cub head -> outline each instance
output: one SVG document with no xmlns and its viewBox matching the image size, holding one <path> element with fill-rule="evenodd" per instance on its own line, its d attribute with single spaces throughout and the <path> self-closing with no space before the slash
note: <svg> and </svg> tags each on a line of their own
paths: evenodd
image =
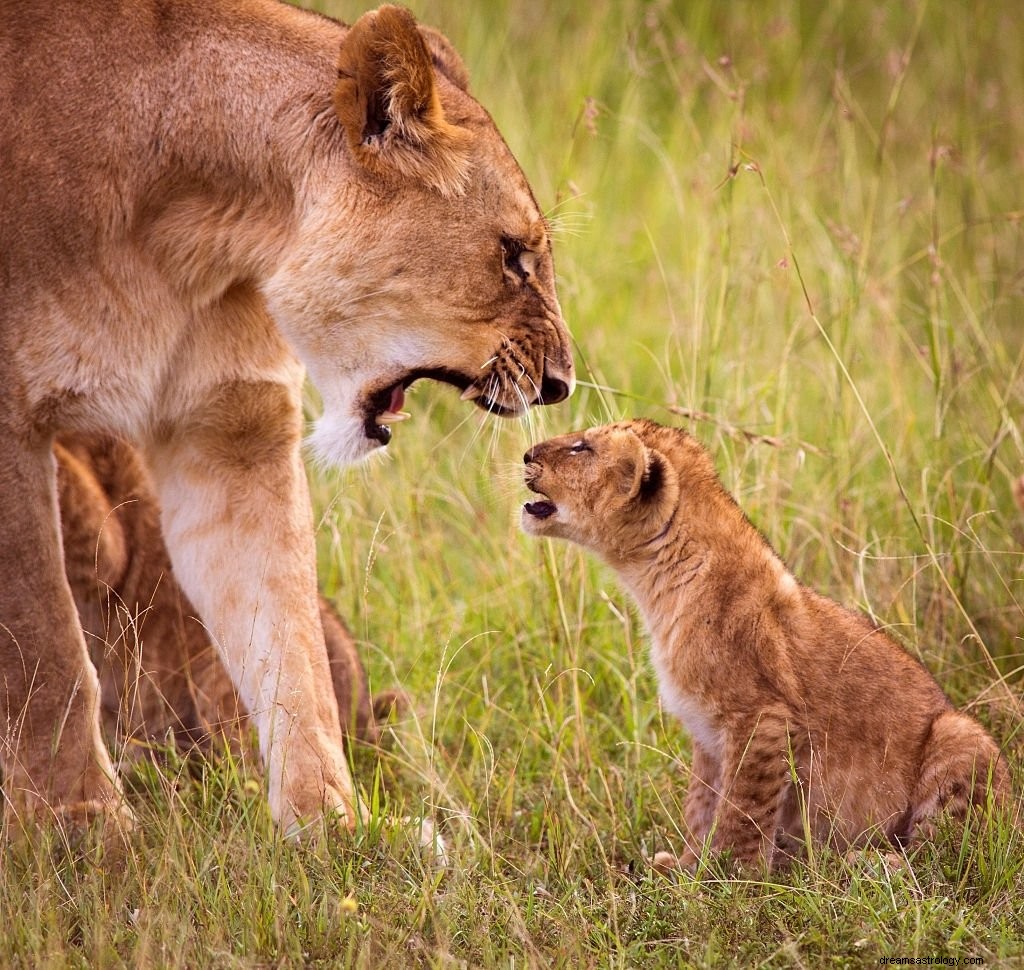
<svg viewBox="0 0 1024 970">
<path fill-rule="evenodd" d="M 570 395 L 575 383 L 570 340 L 556 296 L 549 232 L 527 181 L 485 109 L 470 95 L 465 67 L 447 41 L 437 32 L 418 27 L 408 10 L 386 6 L 363 16 L 346 32 L 339 54 L 337 83 L 317 118 L 317 150 L 298 205 L 301 215 L 287 259 L 265 289 L 269 307 L 321 393 L 325 408 L 312 439 L 321 455 L 336 463 L 355 461 L 390 441 L 392 424 L 402 418 L 406 390 L 416 379 L 431 378 L 452 385 L 483 410 L 502 416 L 519 415 L 532 405 L 556 403 Z"/>
<path fill-rule="evenodd" d="M 540 497 L 522 506 L 522 528 L 529 534 L 569 539 L 614 561 L 659 535 L 669 522 L 678 504 L 679 478 L 667 444 L 679 431 L 639 421 L 627 421 L 552 438 L 532 448 L 524 457 L 526 486 Z"/>
</svg>

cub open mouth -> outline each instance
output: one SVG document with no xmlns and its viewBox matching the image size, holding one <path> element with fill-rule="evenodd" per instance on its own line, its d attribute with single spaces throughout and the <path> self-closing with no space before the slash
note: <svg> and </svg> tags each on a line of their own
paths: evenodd
<svg viewBox="0 0 1024 970">
<path fill-rule="evenodd" d="M 544 519 L 548 518 L 557 511 L 557 507 L 549 501 L 543 500 L 544 501 L 529 502 L 525 503 L 523 507 L 528 514 L 537 518 Z"/>
</svg>

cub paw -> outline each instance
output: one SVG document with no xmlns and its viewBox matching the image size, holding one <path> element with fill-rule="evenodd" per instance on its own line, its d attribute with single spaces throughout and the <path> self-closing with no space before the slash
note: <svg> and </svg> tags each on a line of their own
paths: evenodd
<svg viewBox="0 0 1024 970">
<path fill-rule="evenodd" d="M 662 875 L 668 875 L 685 869 L 680 858 L 669 852 L 665 851 L 657 851 L 651 859 L 651 868 L 655 871 Z"/>
<path fill-rule="evenodd" d="M 372 702 L 372 709 L 375 721 L 380 727 L 392 721 L 400 719 L 412 708 L 411 700 L 408 695 L 400 690 L 395 689 L 380 692 L 374 695 Z"/>
</svg>

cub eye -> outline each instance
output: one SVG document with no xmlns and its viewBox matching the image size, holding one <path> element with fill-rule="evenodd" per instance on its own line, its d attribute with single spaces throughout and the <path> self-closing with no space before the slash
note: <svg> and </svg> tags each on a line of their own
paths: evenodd
<svg viewBox="0 0 1024 970">
<path fill-rule="evenodd" d="M 526 281 L 529 275 L 528 269 L 524 265 L 523 255 L 528 252 L 525 245 L 521 240 L 503 236 L 501 240 L 501 247 L 504 272 L 511 274 L 521 281 Z"/>
<path fill-rule="evenodd" d="M 578 454 L 593 451 L 584 440 L 580 440 L 572 445 L 569 450 L 569 454 Z"/>
</svg>

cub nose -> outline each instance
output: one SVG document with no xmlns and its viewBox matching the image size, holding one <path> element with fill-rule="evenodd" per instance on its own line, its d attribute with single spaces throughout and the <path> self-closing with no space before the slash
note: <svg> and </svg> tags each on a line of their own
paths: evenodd
<svg viewBox="0 0 1024 970">
<path fill-rule="evenodd" d="M 535 460 L 535 456 L 536 448 L 532 448 L 524 454 L 523 459 L 524 464 L 530 464 Z"/>
</svg>

